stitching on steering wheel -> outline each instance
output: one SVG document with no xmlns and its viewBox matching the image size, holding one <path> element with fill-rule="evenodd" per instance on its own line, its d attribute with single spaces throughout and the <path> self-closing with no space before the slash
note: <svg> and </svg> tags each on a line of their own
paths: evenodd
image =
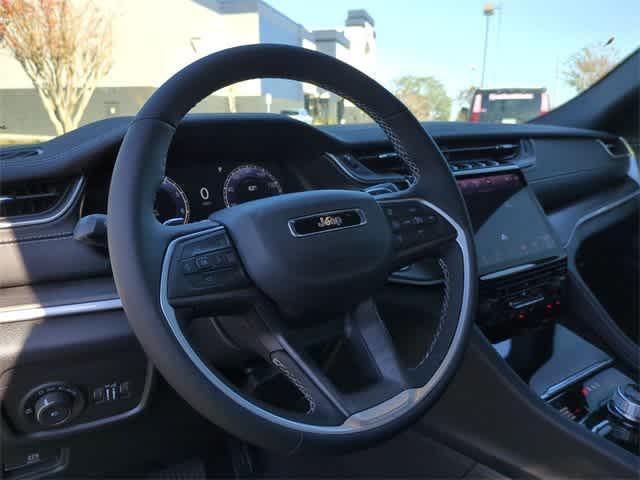
<svg viewBox="0 0 640 480">
<path fill-rule="evenodd" d="M 307 415 L 313 414 L 316 408 L 316 404 L 311 394 L 283 363 L 279 359 L 275 358 L 272 361 L 275 366 L 281 370 L 281 371 L 289 380 L 300 392 L 308 404 L 308 410 L 304 413 Z"/>
<path fill-rule="evenodd" d="M 416 163 L 411 159 L 403 145 L 384 119 L 383 119 L 375 113 L 369 110 L 366 106 L 344 94 L 344 93 L 339 90 L 332 88 L 327 88 L 336 94 L 352 103 L 367 114 L 370 117 L 380 126 L 392 145 L 396 152 L 409 169 L 411 174 L 410 182 L 411 186 L 415 185 L 418 181 L 421 175 L 420 170 Z M 324 88 L 321 84 L 319 86 Z"/>
<path fill-rule="evenodd" d="M 419 368 L 428 358 L 432 352 L 442 331 L 449 308 L 450 292 L 450 277 L 448 268 L 446 263 L 441 257 L 438 262 L 443 274 L 444 282 L 444 288 L 442 304 L 438 326 L 433 339 L 429 347 L 425 353 L 422 359 L 414 368 Z"/>
</svg>

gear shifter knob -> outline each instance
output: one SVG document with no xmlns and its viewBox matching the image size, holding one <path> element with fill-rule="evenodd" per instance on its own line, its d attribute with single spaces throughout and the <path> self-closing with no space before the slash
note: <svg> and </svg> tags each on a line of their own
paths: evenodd
<svg viewBox="0 0 640 480">
<path fill-rule="evenodd" d="M 640 389 L 638 385 L 629 383 L 629 384 L 619 386 L 616 390 L 611 400 L 612 406 L 619 415 L 632 422 L 636 423 L 640 423 Z"/>
</svg>

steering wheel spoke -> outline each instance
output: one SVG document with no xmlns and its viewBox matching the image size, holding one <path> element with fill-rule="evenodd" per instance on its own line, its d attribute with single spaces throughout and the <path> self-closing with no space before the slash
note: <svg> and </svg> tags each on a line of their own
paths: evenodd
<svg viewBox="0 0 640 480">
<path fill-rule="evenodd" d="M 280 371 L 305 399 L 308 406 L 307 417 L 326 424 L 341 423 L 355 415 L 373 408 L 399 395 L 408 388 L 407 372 L 399 360 L 389 334 L 372 299 L 368 299 L 335 321 L 329 320 L 316 328 L 289 327 L 266 298 L 254 304 L 254 309 L 244 325 L 229 325 L 227 332 L 235 342 L 259 355 Z M 308 355 L 308 347 L 332 338 L 336 340 L 332 349 L 322 360 L 317 360 Z M 336 359 L 345 355 L 341 349 L 347 350 L 349 358 Z"/>
<path fill-rule="evenodd" d="M 239 346 L 258 355 L 285 377 L 304 399 L 308 407 L 304 413 L 305 420 L 321 424 L 339 425 L 347 418 L 348 413 L 340 394 L 318 365 L 310 357 L 306 352 L 305 347 L 315 340 L 320 341 L 326 337 L 328 328 L 308 329 L 303 333 L 299 330 L 287 326 L 272 303 L 260 293 L 255 297 L 251 308 L 243 317 L 243 321 L 233 320 L 224 326 L 225 332 Z"/>
<path fill-rule="evenodd" d="M 428 256 L 439 255 L 446 248 L 454 243 L 457 236 L 456 230 L 436 206 L 420 198 L 402 198 L 398 199 L 382 200 L 378 201 L 391 227 L 393 237 L 394 261 L 394 267 L 402 267 Z"/>
<path fill-rule="evenodd" d="M 233 297 L 234 301 L 246 297 L 239 293 L 245 291 L 248 295 L 252 285 L 243 268 L 226 230 L 223 226 L 210 221 L 205 221 L 198 224 L 164 228 L 171 239 L 166 250 L 162 273 L 162 289 L 169 303 L 175 307 L 198 306 L 204 303 L 209 304 L 229 303 Z"/>
</svg>

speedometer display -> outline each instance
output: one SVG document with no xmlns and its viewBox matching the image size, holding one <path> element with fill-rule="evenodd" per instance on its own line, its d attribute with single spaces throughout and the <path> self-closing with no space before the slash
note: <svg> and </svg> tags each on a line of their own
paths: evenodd
<svg viewBox="0 0 640 480">
<path fill-rule="evenodd" d="M 174 223 L 189 223 L 190 209 L 188 198 L 182 188 L 174 181 L 165 176 L 158 190 L 156 198 L 154 212 L 159 221 L 165 223 L 169 222 Z"/>
<path fill-rule="evenodd" d="M 250 201 L 277 195 L 282 194 L 283 190 L 279 182 L 276 177 L 263 167 L 256 165 L 242 165 L 231 171 L 224 182 L 223 192 L 224 202 L 227 207 L 229 207 Z"/>
</svg>

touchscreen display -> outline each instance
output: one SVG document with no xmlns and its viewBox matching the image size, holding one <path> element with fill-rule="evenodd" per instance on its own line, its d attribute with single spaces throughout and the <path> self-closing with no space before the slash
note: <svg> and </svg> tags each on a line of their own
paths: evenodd
<svg viewBox="0 0 640 480">
<path fill-rule="evenodd" d="M 475 240 L 480 273 L 486 273 L 559 254 L 558 245 L 551 231 L 544 214 L 519 174 L 509 173 L 489 176 L 459 179 L 458 184 L 466 201 L 475 233 Z"/>
</svg>

